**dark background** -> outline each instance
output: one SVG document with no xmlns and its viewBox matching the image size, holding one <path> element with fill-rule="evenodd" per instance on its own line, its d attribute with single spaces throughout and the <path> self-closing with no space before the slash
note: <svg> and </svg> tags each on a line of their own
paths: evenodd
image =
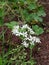
<svg viewBox="0 0 49 65">
<path fill-rule="evenodd" d="M 46 14 L 46 18 L 45 16 L 44 21 L 49 27 L 49 0 L 39 0 L 39 4 L 40 3 L 44 6 Z"/>
</svg>

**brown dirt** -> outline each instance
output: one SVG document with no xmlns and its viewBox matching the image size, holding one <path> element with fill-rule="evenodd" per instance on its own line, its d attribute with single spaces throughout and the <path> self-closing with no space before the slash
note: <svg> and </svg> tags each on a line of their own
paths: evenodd
<svg viewBox="0 0 49 65">
<path fill-rule="evenodd" d="M 40 49 L 37 53 L 37 51 L 34 51 L 34 56 L 37 62 L 37 65 L 49 65 L 49 31 L 48 33 L 44 33 L 40 36 L 41 40 L 41 45 L 40 43 L 37 47 Z M 45 27 L 45 29 L 49 29 L 47 27 L 48 25 L 49 28 L 49 0 L 39 0 L 41 4 L 43 4 L 44 7 L 46 12 L 46 17 L 44 18 L 44 22 L 47 26 Z M 36 49 L 35 48 L 35 50 L 36 50 Z"/>
<path fill-rule="evenodd" d="M 37 65 L 49 65 L 49 33 L 45 33 L 40 36 L 41 40 L 41 42 L 38 46 L 39 50 L 38 52 L 36 51 L 34 51 L 34 56 L 37 62 Z"/>
</svg>

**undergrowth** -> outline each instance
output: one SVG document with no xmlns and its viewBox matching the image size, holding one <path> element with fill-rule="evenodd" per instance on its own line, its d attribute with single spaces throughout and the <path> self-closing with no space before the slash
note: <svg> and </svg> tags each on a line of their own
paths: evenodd
<svg viewBox="0 0 49 65">
<path fill-rule="evenodd" d="M 33 43 L 39 43 L 37 42 L 41 39 L 37 38 L 36 39 L 36 35 L 38 38 L 38 35 L 42 34 L 44 32 L 43 28 L 37 25 L 37 24 L 41 24 L 43 22 L 43 18 L 41 17 L 45 17 L 46 13 L 45 15 L 44 7 L 40 4 L 39 5 L 38 0 L 0 0 L 0 26 L 2 30 L 1 32 L 0 30 L 0 41 L 3 41 L 1 42 L 2 46 L 2 53 L 0 53 L 0 65 L 32 65 L 36 64 L 36 63 L 32 55 L 32 49 L 35 49 L 33 48 L 37 45 Z M 20 38 L 22 40 L 22 44 L 18 44 L 16 41 L 16 45 L 14 41 L 13 45 L 14 43 L 15 45 L 13 47 L 12 42 L 11 38 L 13 38 L 10 36 L 14 35 L 15 35 L 15 36 Z M 8 29 L 10 29 L 12 35 L 9 35 L 9 38 L 6 42 L 5 35 L 5 34 L 7 30 Z M 4 20 L 7 15 L 9 18 L 9 22 L 5 23 Z M 5 53 L 5 45 L 9 45 L 8 49 Z M 16 21 L 13 20 L 14 17 L 16 17 Z M 25 24 L 29 25 L 25 28 L 26 27 L 22 25 L 27 25 Z M 29 52 L 27 52 L 27 49 L 29 49 Z M 29 44 L 29 46 L 25 46 L 28 44 Z M 35 34 L 32 33 L 35 32 Z M 7 29 L 4 28 L 6 27 Z M 27 34 L 27 37 L 24 36 L 26 36 Z M 23 31 L 22 29 L 23 27 Z M 12 31 L 13 29 L 13 33 Z M 25 34 L 26 32 L 26 35 Z"/>
</svg>

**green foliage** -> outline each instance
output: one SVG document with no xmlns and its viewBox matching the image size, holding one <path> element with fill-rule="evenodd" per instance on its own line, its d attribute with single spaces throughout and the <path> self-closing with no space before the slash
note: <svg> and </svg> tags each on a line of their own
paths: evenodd
<svg viewBox="0 0 49 65">
<path fill-rule="evenodd" d="M 33 3 L 28 6 L 29 10 L 32 10 L 37 8 L 36 4 L 34 3 Z"/>
<path fill-rule="evenodd" d="M 42 16 L 43 17 L 45 17 L 46 14 L 45 13 L 43 6 L 38 3 L 38 0 L 0 0 L 0 26 L 4 26 L 4 25 L 8 27 L 8 28 L 12 29 L 13 27 L 14 26 L 18 24 L 16 21 L 13 21 L 9 23 L 6 23 L 4 24 L 4 18 L 6 15 L 10 17 L 11 19 L 11 17 L 15 17 L 15 16 L 19 19 L 17 21 L 19 22 L 20 21 L 24 23 L 34 23 L 32 21 L 42 22 L 43 20 Z M 6 64 L 11 65 L 14 63 L 17 65 L 34 65 L 35 63 L 34 59 L 32 59 L 32 49 L 35 47 L 31 45 L 29 48 L 30 50 L 30 58 L 26 63 L 26 59 L 27 53 L 24 51 L 26 51 L 24 47 L 21 45 L 19 46 L 17 45 L 16 49 L 13 49 L 13 48 L 6 52 L 6 55 L 4 52 L 5 52 L 4 49 L 4 44 L 5 42 L 4 37 L 6 29 L 5 31 L 3 27 L 2 29 L 2 33 L 0 34 L 0 38 L 2 38 L 2 43 L 3 47 L 2 51 L 3 50 L 3 54 L 2 55 L 4 56 L 0 56 L 0 65 L 8 65 Z M 36 35 L 39 35 L 43 33 L 44 31 L 42 28 L 37 25 L 33 25 L 32 28 L 36 33 Z M 22 32 L 27 30 L 21 30 Z"/>
<path fill-rule="evenodd" d="M 4 25 L 3 24 L 3 20 L 1 16 L 0 18 L 0 26 Z"/>
<path fill-rule="evenodd" d="M 0 8 L 0 16 L 8 15 L 8 13 L 10 17 L 10 13 L 14 14 L 13 15 L 18 17 L 18 20 L 16 21 L 23 21 L 25 23 L 31 23 L 33 20 L 38 22 L 42 22 L 43 20 L 42 16 L 43 17 L 46 15 L 44 9 L 42 5 L 38 4 L 38 0 L 8 0 L 4 2 L 2 2 L 4 1 L 0 2 L 1 3 Z M 9 12 L 10 10 L 11 12 Z M 2 6 L 2 7 L 1 8 L 1 6 Z M 5 12 L 6 12 L 6 13 L 5 14 Z"/>
<path fill-rule="evenodd" d="M 8 51 L 10 52 L 8 52 L 3 56 L 4 60 L 3 58 L 4 63 L 2 64 L 6 65 L 6 63 L 9 64 L 10 65 L 11 64 L 12 65 L 12 63 L 16 63 L 14 64 L 19 65 L 20 64 L 21 65 L 25 65 L 29 64 L 30 65 L 34 65 L 36 63 L 32 57 L 32 50 L 30 49 L 31 52 L 29 56 L 30 56 L 30 58 L 27 62 L 26 59 L 27 54 L 28 55 L 26 51 L 25 52 L 25 48 L 21 45 L 16 45 L 18 46 L 14 49 Z M 9 55 L 10 57 L 8 61 L 8 59 Z M 6 59 L 6 62 L 5 61 Z"/>
<path fill-rule="evenodd" d="M 0 9 L 0 16 L 1 18 L 4 14 L 3 9 Z"/>
<path fill-rule="evenodd" d="M 5 24 L 8 28 L 12 29 L 13 27 L 14 26 L 18 24 L 18 22 L 14 21 L 13 21 L 9 23 L 5 23 Z"/>
<path fill-rule="evenodd" d="M 35 31 L 36 35 L 39 35 L 43 33 L 44 32 L 43 28 L 39 27 L 38 25 L 34 25 L 33 27 L 32 25 L 32 29 Z"/>
<path fill-rule="evenodd" d="M 38 6 L 38 10 L 37 14 L 38 16 L 42 16 L 45 17 L 46 15 L 44 11 L 44 9 L 41 5 L 39 8 Z"/>
<path fill-rule="evenodd" d="M 30 61 L 26 62 L 30 65 L 35 65 L 36 63 L 33 59 L 30 59 Z"/>
<path fill-rule="evenodd" d="M 30 45 L 30 47 L 28 47 L 32 50 L 35 46 L 36 45 Z"/>
<path fill-rule="evenodd" d="M 4 65 L 2 63 L 2 57 L 0 55 L 0 65 Z"/>
<path fill-rule="evenodd" d="M 4 15 L 4 8 L 5 2 L 0 2 L 0 17 L 3 17 Z"/>
<path fill-rule="evenodd" d="M 20 65 L 28 65 L 26 64 L 31 65 L 35 65 L 37 63 L 32 59 L 28 60 L 30 61 L 24 62 Z"/>
</svg>

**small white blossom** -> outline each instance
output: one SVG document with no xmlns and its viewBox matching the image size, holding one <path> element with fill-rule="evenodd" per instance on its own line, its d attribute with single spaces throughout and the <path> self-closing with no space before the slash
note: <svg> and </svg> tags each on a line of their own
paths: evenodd
<svg viewBox="0 0 49 65">
<path fill-rule="evenodd" d="M 27 24 L 25 25 L 24 26 L 23 24 L 22 29 L 29 29 L 27 30 L 31 33 L 29 34 L 35 34 L 35 33 Z"/>
<path fill-rule="evenodd" d="M 27 37 L 26 39 L 25 37 L 25 40 L 32 41 L 32 38 Z"/>
<path fill-rule="evenodd" d="M 13 35 L 14 34 L 18 33 L 18 30 L 14 29 L 12 31 Z"/>
<path fill-rule="evenodd" d="M 31 28 L 30 30 L 30 34 L 35 34 L 35 33 Z"/>
<path fill-rule="evenodd" d="M 42 43 L 41 42 L 39 38 L 34 36 L 35 37 L 32 37 L 34 42 L 38 43 Z"/>
<path fill-rule="evenodd" d="M 32 36 L 30 35 L 31 42 L 33 40 Z"/>
<path fill-rule="evenodd" d="M 30 44 L 33 45 L 35 44 L 34 41 L 31 41 Z"/>
<path fill-rule="evenodd" d="M 41 42 L 39 38 L 36 38 L 36 42 L 38 43 L 42 43 Z"/>
<path fill-rule="evenodd" d="M 35 34 L 35 32 L 27 24 L 22 26 L 21 28 L 19 25 L 13 27 L 13 29 L 12 29 L 12 34 L 16 35 L 15 35 L 20 37 L 23 36 L 25 38 L 23 39 L 21 44 L 23 44 L 25 47 L 28 47 L 30 43 L 30 45 L 34 45 L 35 43 L 41 43 L 40 38 L 37 37 L 35 36 L 32 36 L 32 34 Z M 23 32 L 21 30 L 26 30 L 26 31 L 23 31 Z M 28 34 L 29 31 L 29 34 Z M 28 40 L 28 43 L 27 43 Z M 26 29 L 27 29 L 27 30 Z M 20 30 L 20 31 L 19 30 Z"/>
<path fill-rule="evenodd" d="M 22 44 L 27 48 L 29 46 L 28 42 L 27 44 L 25 40 L 23 43 L 20 44 Z"/>
<path fill-rule="evenodd" d="M 28 28 L 28 25 L 26 24 L 22 26 L 22 29 L 24 29 Z"/>
<path fill-rule="evenodd" d="M 28 33 L 27 35 L 27 32 L 24 32 L 21 34 L 25 37 L 27 37 Z"/>
<path fill-rule="evenodd" d="M 14 26 L 12 32 L 14 34 L 18 34 L 19 33 L 18 28 L 19 30 L 19 26 Z"/>
<path fill-rule="evenodd" d="M 30 40 L 28 37 L 23 40 Z"/>
<path fill-rule="evenodd" d="M 18 30 L 19 29 L 19 25 L 15 26 L 13 28 Z"/>
<path fill-rule="evenodd" d="M 20 36 L 20 33 L 17 33 L 14 35 L 19 36 Z"/>
</svg>

